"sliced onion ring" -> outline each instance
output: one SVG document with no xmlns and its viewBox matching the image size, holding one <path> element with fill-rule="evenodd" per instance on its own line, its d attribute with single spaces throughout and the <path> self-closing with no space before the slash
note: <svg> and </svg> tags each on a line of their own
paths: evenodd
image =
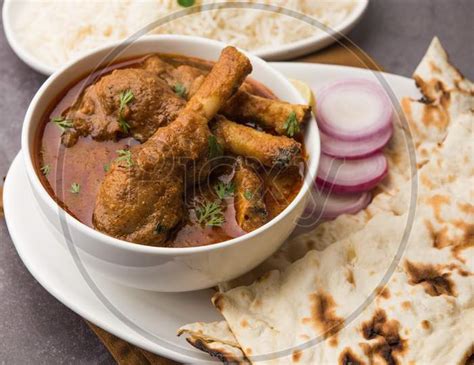
<svg viewBox="0 0 474 365">
<path fill-rule="evenodd" d="M 322 219 L 333 219 L 342 214 L 354 214 L 367 207 L 371 200 L 371 192 L 366 192 L 351 194 L 339 194 L 329 193 L 314 186 L 307 205 L 304 212 L 304 218 L 306 222 L 311 217 L 314 219 L 324 218 Z"/>
<path fill-rule="evenodd" d="M 344 79 L 331 84 L 321 90 L 317 99 L 317 120 L 320 130 L 327 135 L 345 141 L 353 141 L 366 140 L 369 138 L 383 134 L 391 126 L 392 116 L 392 109 L 390 101 L 384 90 L 377 83 L 364 79 Z"/>
<path fill-rule="evenodd" d="M 375 187 L 386 175 L 388 171 L 388 164 L 386 158 L 382 153 L 379 152 L 371 156 L 363 159 L 351 160 L 338 159 L 322 154 L 320 159 L 318 173 L 316 179 L 318 186 L 332 191 L 338 193 L 352 193 L 366 191 Z"/>
<path fill-rule="evenodd" d="M 334 157 L 350 159 L 356 159 L 370 156 L 383 148 L 391 138 L 393 130 L 391 125 L 381 134 L 372 136 L 366 140 L 356 141 L 345 141 L 337 139 L 320 132 L 321 144 L 321 151 L 325 154 Z"/>
</svg>

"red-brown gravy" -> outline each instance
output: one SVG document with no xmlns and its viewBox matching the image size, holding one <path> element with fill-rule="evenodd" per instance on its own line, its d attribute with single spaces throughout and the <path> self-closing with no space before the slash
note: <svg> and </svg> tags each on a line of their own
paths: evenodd
<svg viewBox="0 0 474 365">
<path fill-rule="evenodd" d="M 49 121 L 71 106 L 84 88 L 102 75 L 108 73 L 117 68 L 139 65 L 143 58 L 137 58 L 116 63 L 93 74 L 82 78 L 61 94 L 43 118 L 36 145 L 36 168 L 43 184 L 53 198 L 72 215 L 88 226 L 93 227 L 92 218 L 97 192 L 106 172 L 106 166 L 118 156 L 116 151 L 140 143 L 132 138 L 126 138 L 116 141 L 96 141 L 89 137 L 80 138 L 74 146 L 67 148 L 61 144 L 61 129 Z M 199 192 L 188 191 L 186 198 L 189 217 L 175 233 L 171 241 L 166 244 L 170 247 L 186 247 L 204 245 L 220 242 L 239 236 L 244 233 L 236 223 L 233 197 L 226 198 L 224 202 L 224 210 L 225 222 L 219 227 L 207 227 L 193 222 L 194 211 L 191 202 L 203 195 L 215 194 L 211 186 L 207 188 L 193 189 Z M 268 187 L 265 199 L 271 219 L 284 209 L 294 198 L 302 186 L 302 177 L 304 173 L 304 163 L 300 167 L 288 172 L 277 187 L 278 183 Z M 210 62 L 180 56 L 164 55 L 170 62 L 191 64 L 206 69 L 210 67 Z M 249 80 L 254 87 L 254 93 L 266 97 L 275 97 L 268 89 L 255 81 Z M 213 181 L 228 180 L 233 171 L 225 170 L 213 175 Z M 71 184 L 79 184 L 80 188 L 79 194 L 71 192 Z M 49 165 L 49 172 L 45 175 L 41 169 Z"/>
</svg>

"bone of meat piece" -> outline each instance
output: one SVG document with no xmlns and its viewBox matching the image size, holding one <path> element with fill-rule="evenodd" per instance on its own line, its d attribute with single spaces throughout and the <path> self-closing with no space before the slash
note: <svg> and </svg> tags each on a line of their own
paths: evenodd
<svg viewBox="0 0 474 365">
<path fill-rule="evenodd" d="M 286 120 L 293 114 L 296 122 L 300 127 L 306 120 L 312 108 L 308 105 L 292 104 L 282 101 L 262 97 L 254 95 L 245 90 L 251 89 L 244 84 L 226 104 L 221 112 L 230 119 L 242 122 L 253 122 L 258 124 L 265 129 L 273 130 L 282 135 L 287 135 Z M 179 85 L 183 87 L 185 91 L 184 97 L 188 98 L 192 96 L 204 79 L 205 71 L 201 69 L 187 65 L 181 65 L 176 68 L 170 64 L 160 59 L 160 56 L 151 56 L 145 62 L 145 68 L 155 73 L 172 87 Z"/>
<path fill-rule="evenodd" d="M 217 116 L 216 122 L 213 126 L 213 132 L 216 136 L 219 143 L 223 146 L 226 151 L 233 154 L 251 158 L 258 161 L 265 166 L 283 168 L 298 163 L 301 158 L 301 144 L 293 139 L 283 136 L 274 136 L 247 126 L 232 122 L 223 117 Z"/>
<path fill-rule="evenodd" d="M 288 135 L 287 120 L 293 116 L 300 131 L 302 125 L 306 120 L 312 108 L 307 105 L 292 104 L 285 102 L 261 97 L 244 92 L 239 92 L 227 103 L 222 111 L 223 114 L 235 120 L 243 122 L 252 122 L 256 123 L 265 129 L 271 129 L 281 135 Z"/>
<path fill-rule="evenodd" d="M 265 224 L 268 220 L 268 215 L 264 200 L 264 183 L 254 168 L 245 162 L 243 158 L 239 157 L 236 162 L 234 179 L 235 189 L 235 202 L 236 220 L 239 226 L 246 232 L 250 232 Z"/>
<path fill-rule="evenodd" d="M 97 196 L 93 219 L 94 226 L 100 231 L 120 239 L 148 245 L 157 245 L 165 242 L 171 229 L 178 225 L 182 219 L 183 213 L 184 172 L 197 163 L 208 158 L 208 141 L 210 133 L 207 123 L 235 91 L 251 71 L 251 64 L 245 56 L 232 47 L 228 47 L 223 50 L 219 59 L 197 92 L 179 114 L 175 121 L 167 126 L 158 129 L 148 141 L 131 149 L 128 158 L 116 160 L 102 182 Z"/>
</svg>

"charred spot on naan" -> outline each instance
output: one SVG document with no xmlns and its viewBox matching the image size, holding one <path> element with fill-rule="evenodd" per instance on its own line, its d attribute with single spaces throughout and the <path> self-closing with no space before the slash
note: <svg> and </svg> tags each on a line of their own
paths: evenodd
<svg viewBox="0 0 474 365">
<path fill-rule="evenodd" d="M 442 222 L 443 220 L 441 212 L 442 208 L 443 205 L 447 205 L 451 203 L 451 198 L 446 195 L 436 194 L 434 195 L 429 197 L 425 199 L 425 203 L 431 206 L 433 210 L 434 216 L 439 222 Z"/>
<path fill-rule="evenodd" d="M 474 224 L 466 222 L 461 219 L 457 219 L 447 222 L 440 227 L 442 228 L 435 229 L 434 224 L 430 220 L 426 219 L 424 223 L 433 243 L 433 247 L 439 249 L 443 249 L 450 246 L 454 258 L 465 263 L 465 259 L 460 256 L 463 250 L 474 247 Z M 440 209 L 439 207 L 435 209 L 435 216 L 439 222 L 440 218 Z M 457 234 L 448 228 L 451 226 L 455 230 L 457 230 Z M 470 204 L 466 204 L 467 207 Z"/>
<path fill-rule="evenodd" d="M 382 287 L 382 286 L 376 288 L 376 293 L 377 297 L 379 297 L 385 299 L 389 299 L 391 295 L 390 291 L 388 287 Z"/>
<path fill-rule="evenodd" d="M 337 316 L 336 311 L 337 306 L 333 298 L 329 293 L 316 293 L 310 294 L 311 308 L 311 318 L 303 318 L 303 324 L 311 324 L 317 331 L 322 332 L 322 336 L 326 339 L 329 339 L 329 344 L 334 347 L 337 346 L 338 342 L 336 334 L 341 330 L 344 324 L 344 319 Z"/>
<path fill-rule="evenodd" d="M 448 295 L 449 296 L 457 296 L 454 283 L 450 278 L 450 273 L 441 273 L 442 267 L 437 265 L 418 263 L 413 263 L 407 260 L 405 262 L 405 271 L 409 278 L 409 284 L 414 285 L 422 284 L 426 293 L 432 296 Z"/>
<path fill-rule="evenodd" d="M 441 249 L 452 245 L 453 244 L 453 240 L 449 237 L 448 232 L 448 227 L 444 225 L 441 229 L 437 230 L 433 227 L 433 225 L 430 220 L 425 220 L 425 224 L 433 242 L 433 246 L 438 249 Z"/>
<path fill-rule="evenodd" d="M 474 365 L 474 343 L 466 352 L 466 353 L 460 363 L 460 364 L 467 365 Z"/>
<path fill-rule="evenodd" d="M 338 363 L 341 365 L 365 365 L 366 363 L 362 360 L 359 358 L 357 356 L 350 348 L 346 347 L 340 355 L 338 359 Z"/>
<path fill-rule="evenodd" d="M 474 275 L 474 274 L 466 270 L 462 267 L 455 263 L 451 263 L 447 265 L 446 264 L 446 268 L 451 271 L 455 271 L 456 270 L 460 276 L 466 277 L 469 276 Z"/>
<path fill-rule="evenodd" d="M 474 215 L 474 205 L 467 203 L 457 203 L 458 207 L 463 213 L 471 215 Z"/>
<path fill-rule="evenodd" d="M 414 72 L 413 77 L 417 86 L 421 91 L 427 100 L 431 102 L 439 101 L 442 96 L 455 90 L 459 90 L 468 93 L 472 94 L 473 92 L 471 84 L 456 67 L 452 65 L 446 52 L 443 48 L 438 38 L 436 36 L 432 41 L 426 54 Z"/>
<path fill-rule="evenodd" d="M 435 186 L 433 182 L 430 180 L 426 174 L 420 174 L 420 181 L 423 186 L 424 186 L 429 190 L 433 190 Z M 425 157 L 426 159 L 428 156 L 428 151 Z M 421 150 L 422 153 L 425 150 Z M 423 153 L 422 154 L 423 156 Z"/>
<path fill-rule="evenodd" d="M 405 301 L 401 302 L 401 308 L 406 311 L 411 309 L 412 307 L 412 305 L 410 301 Z"/>
<path fill-rule="evenodd" d="M 462 242 L 452 248 L 452 253 L 455 258 L 461 262 L 464 263 L 466 262 L 465 258 L 462 257 L 461 254 L 463 250 L 474 247 L 474 225 L 470 224 L 466 228 Z"/>
<path fill-rule="evenodd" d="M 211 342 L 207 342 L 199 338 L 191 336 L 186 338 L 187 342 L 197 349 L 207 353 L 212 357 L 216 358 L 220 361 L 225 364 L 248 364 L 249 362 L 242 353 L 241 359 L 235 355 L 224 349 L 224 345 L 216 343 L 216 347 L 214 349 Z M 240 353 L 240 349 L 234 348 Z"/>
<path fill-rule="evenodd" d="M 369 321 L 362 323 L 361 331 L 363 336 L 366 340 L 374 340 L 374 342 L 364 344 L 363 349 L 366 355 L 371 359 L 375 356 L 377 356 L 385 360 L 387 364 L 400 364 L 400 357 L 407 351 L 408 347 L 407 340 L 402 338 L 399 333 L 400 329 L 400 325 L 398 321 L 394 320 L 388 320 L 385 311 L 377 309 L 372 317 Z"/>
<path fill-rule="evenodd" d="M 417 150 L 424 143 L 430 142 L 437 143 L 439 147 L 446 136 L 446 131 L 450 121 L 449 113 L 439 104 L 429 104 L 406 97 L 401 99 L 401 107 L 406 118 L 409 129 L 411 132 L 413 137 L 413 141 Z"/>
<path fill-rule="evenodd" d="M 460 219 L 456 219 L 451 222 L 454 226 L 462 232 L 462 237 L 459 244 L 455 245 L 463 248 L 473 247 L 474 245 L 474 224 L 466 222 Z"/>
<path fill-rule="evenodd" d="M 217 309 L 221 312 L 223 311 L 224 307 L 223 308 L 224 295 L 220 294 L 222 293 L 217 293 L 211 298 L 212 302 L 216 309 Z"/>
<path fill-rule="evenodd" d="M 428 331 L 432 329 L 431 323 L 427 320 L 423 320 L 421 323 L 422 328 Z"/>
<path fill-rule="evenodd" d="M 355 281 L 354 274 L 352 269 L 348 269 L 346 273 L 346 279 L 348 283 L 349 283 L 353 286 L 355 286 Z"/>
<path fill-rule="evenodd" d="M 427 104 L 435 102 L 439 98 L 445 95 L 449 95 L 442 82 L 438 80 L 433 79 L 428 82 L 424 82 L 421 78 L 415 75 L 414 78 L 415 84 L 420 91 L 423 95 L 420 102 Z"/>
<path fill-rule="evenodd" d="M 448 126 L 449 122 L 449 116 L 447 112 L 444 108 L 441 108 L 437 105 L 426 104 L 423 112 L 422 121 L 425 127 L 434 127 L 440 130 L 444 130 Z"/>
<path fill-rule="evenodd" d="M 294 352 L 293 350 L 292 357 L 292 361 L 296 363 L 299 362 L 302 356 L 302 351 L 296 350 Z"/>
</svg>

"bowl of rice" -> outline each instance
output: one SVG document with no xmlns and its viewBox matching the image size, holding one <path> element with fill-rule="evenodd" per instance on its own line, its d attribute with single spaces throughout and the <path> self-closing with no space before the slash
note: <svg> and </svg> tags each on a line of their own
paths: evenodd
<svg viewBox="0 0 474 365">
<path fill-rule="evenodd" d="M 273 0 L 224 3 L 214 0 L 128 0 L 106 1 L 88 0 L 84 1 L 72 0 L 5 0 L 3 8 L 3 22 L 7 40 L 17 55 L 32 68 L 44 74 L 51 74 L 65 64 L 92 50 L 114 42 L 130 39 L 135 39 L 144 34 L 176 34 L 200 36 L 216 40 L 242 48 L 268 60 L 284 60 L 297 57 L 327 46 L 352 28 L 362 16 L 368 6 L 368 0 Z"/>
</svg>

